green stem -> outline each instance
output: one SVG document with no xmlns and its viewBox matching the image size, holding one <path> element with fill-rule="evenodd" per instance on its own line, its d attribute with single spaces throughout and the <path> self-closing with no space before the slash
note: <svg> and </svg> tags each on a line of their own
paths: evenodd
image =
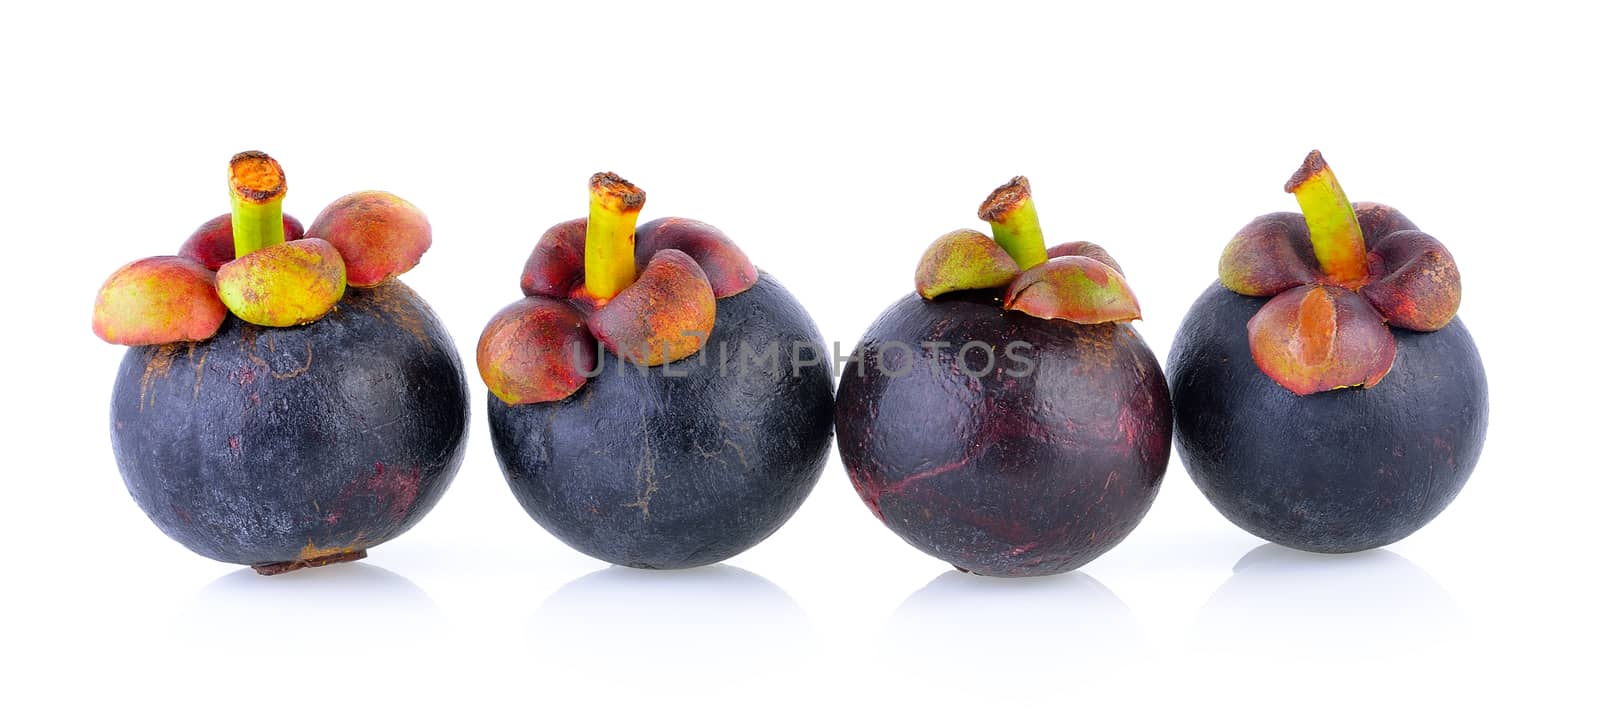
<svg viewBox="0 0 1600 709">
<path fill-rule="evenodd" d="M 1295 195 L 1306 221 L 1315 256 L 1324 274 L 1336 284 L 1359 289 L 1368 276 L 1364 240 L 1356 214 L 1334 175 L 1318 151 L 1313 150 L 1286 185 L 1285 190 Z"/>
<path fill-rule="evenodd" d="M 589 188 L 591 197 L 585 244 L 585 287 L 590 296 L 600 301 L 608 300 L 635 281 L 635 229 L 639 213 L 645 201 L 645 192 L 613 173 L 605 172 L 590 177 Z"/>
<path fill-rule="evenodd" d="M 247 151 L 235 155 L 230 162 L 229 171 L 230 195 L 235 258 L 239 258 L 258 250 L 283 243 L 285 239 L 283 222 L 282 203 L 286 190 L 286 178 L 278 162 L 263 152 Z"/>
<path fill-rule="evenodd" d="M 1049 260 L 1037 214 L 1031 196 L 1031 190 L 1026 177 L 1018 176 L 995 190 L 981 205 L 979 217 L 991 225 L 995 241 L 1013 258 L 1022 269 L 1027 269 Z"/>
</svg>

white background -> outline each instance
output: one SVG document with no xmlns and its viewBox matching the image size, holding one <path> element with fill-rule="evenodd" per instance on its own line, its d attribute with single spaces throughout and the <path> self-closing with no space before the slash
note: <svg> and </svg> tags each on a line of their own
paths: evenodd
<svg viewBox="0 0 1600 709">
<path fill-rule="evenodd" d="M 1427 8 L 1351 2 L 1100 6 L 807 3 L 785 8 L 596 4 L 532 10 L 449 3 L 320 6 L 285 2 L 170 6 L 31 3 L 8 6 L 0 23 L 0 200 L 4 301 L 3 643 L 4 704 L 220 705 L 342 701 L 339 706 L 484 703 L 550 706 L 844 703 L 1183 703 L 1366 704 L 1444 698 L 1594 701 L 1594 433 L 1594 316 L 1597 26 L 1586 10 L 1524 2 Z M 1464 317 L 1482 350 L 1493 395 L 1488 443 L 1474 477 L 1451 508 L 1421 532 L 1384 550 L 1338 558 L 1294 554 L 1237 531 L 1206 504 L 1175 459 L 1146 522 L 1122 545 L 1073 575 L 1021 582 L 962 577 L 897 540 L 860 504 L 835 456 L 807 505 L 771 540 L 719 567 L 674 574 L 613 569 L 565 548 L 527 518 L 507 491 L 489 448 L 482 387 L 474 385 L 469 453 L 453 487 L 427 520 L 362 563 L 268 578 L 197 557 L 160 535 L 126 495 L 109 451 L 106 406 L 121 350 L 91 336 L 88 316 L 97 285 L 122 262 L 174 250 L 196 224 L 225 210 L 224 163 L 238 149 L 266 149 L 289 170 L 288 211 L 307 221 L 332 198 L 357 189 L 390 189 L 423 207 L 434 224 L 435 246 L 406 280 L 435 305 L 468 362 L 483 322 L 516 296 L 521 263 L 545 226 L 584 213 L 587 175 L 613 169 L 649 191 L 644 218 L 684 215 L 718 224 L 803 301 L 828 339 L 852 345 L 880 309 L 909 289 L 915 261 L 931 239 L 956 227 L 975 227 L 978 201 L 1014 173 L 1030 176 L 1049 240 L 1093 239 L 1121 260 L 1145 308 L 1140 330 L 1160 358 L 1230 235 L 1255 214 L 1295 208 L 1280 186 L 1310 147 L 1322 149 L 1353 198 L 1393 203 L 1452 249 L 1465 276 Z"/>
</svg>

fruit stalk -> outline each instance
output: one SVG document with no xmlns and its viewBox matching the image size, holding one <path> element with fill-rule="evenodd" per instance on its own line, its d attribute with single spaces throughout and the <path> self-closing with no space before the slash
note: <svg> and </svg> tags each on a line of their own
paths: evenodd
<svg viewBox="0 0 1600 709">
<path fill-rule="evenodd" d="M 979 217 L 991 225 L 995 241 L 1025 270 L 1049 260 L 1047 251 L 1032 198 L 1030 185 L 1025 177 L 1018 176 L 995 190 L 983 203 L 980 208 Z"/>
<path fill-rule="evenodd" d="M 1324 274 L 1337 284 L 1355 289 L 1363 284 L 1368 275 L 1364 240 L 1356 214 L 1333 173 L 1318 150 L 1313 150 L 1285 186 L 1285 190 L 1295 195 L 1306 221 L 1315 256 Z"/>
<path fill-rule="evenodd" d="M 283 243 L 285 239 L 282 204 L 286 191 L 286 177 L 278 161 L 259 151 L 247 151 L 235 155 L 229 163 L 229 182 L 235 259 L 258 250 Z"/>
<path fill-rule="evenodd" d="M 589 181 L 590 205 L 585 241 L 585 286 L 590 296 L 602 302 L 611 298 L 635 281 L 635 229 L 639 213 L 645 201 L 645 192 L 613 173 L 605 172 L 593 175 Z"/>
</svg>

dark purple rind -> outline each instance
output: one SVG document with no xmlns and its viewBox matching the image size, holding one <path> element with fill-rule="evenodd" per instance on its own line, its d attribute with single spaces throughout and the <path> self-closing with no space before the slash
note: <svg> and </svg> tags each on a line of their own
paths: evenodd
<svg viewBox="0 0 1600 709">
<path fill-rule="evenodd" d="M 1168 359 L 1179 455 L 1198 487 L 1226 518 L 1256 536 L 1300 550 L 1330 553 L 1356 552 L 1393 543 L 1417 531 L 1444 510 L 1465 484 L 1482 450 L 1487 424 L 1488 395 L 1483 365 L 1471 337 L 1459 318 L 1435 333 L 1420 333 L 1396 329 L 1397 356 L 1389 374 L 1375 387 L 1297 396 L 1264 376 L 1251 359 L 1245 324 L 1268 300 L 1239 296 L 1214 283 L 1192 307 L 1178 331 Z"/>
<path fill-rule="evenodd" d="M 816 483 L 828 458 L 833 412 L 831 353 L 801 305 L 771 275 L 763 273 L 751 289 L 717 302 L 717 323 L 702 354 L 661 367 L 639 368 L 602 349 L 598 354 L 603 369 L 572 396 L 556 402 L 512 406 L 488 396 L 490 431 L 496 457 L 517 500 L 543 528 L 577 550 L 607 562 L 639 568 L 676 569 L 716 563 L 750 548 L 778 529 L 800 506 Z M 804 358 L 816 364 L 795 368 L 791 348 L 799 342 L 805 345 Z M 774 347 L 776 375 L 758 357 L 770 346 Z"/>
<path fill-rule="evenodd" d="M 1125 324 L 1078 325 L 995 310 L 995 291 L 954 293 L 932 302 L 911 294 L 891 306 L 869 329 L 857 351 L 865 360 L 847 364 L 841 377 L 836 417 L 841 457 L 861 498 L 883 522 L 910 544 L 961 569 L 994 576 L 1036 576 L 1070 571 L 1099 556 L 1127 537 L 1150 507 L 1164 474 L 1170 451 L 1171 414 L 1166 384 L 1157 360 L 1135 331 Z M 958 368 L 953 347 L 936 356 L 920 342 L 982 342 L 996 346 L 998 366 L 1020 371 L 1004 350 L 1009 342 L 1031 342 L 1037 370 L 1020 379 L 998 370 L 976 380 Z M 968 366 L 981 371 L 986 358 L 972 350 Z M 909 343 L 912 352 L 886 344 Z"/>
<path fill-rule="evenodd" d="M 130 348 L 123 360 L 112 395 L 111 439 L 118 466 L 134 500 L 163 532 L 198 554 L 229 563 L 263 565 L 299 561 L 307 552 L 337 554 L 382 544 L 414 525 L 440 498 L 463 460 L 468 422 L 467 381 L 453 342 L 433 311 L 405 285 L 393 282 L 370 289 L 352 289 L 333 313 L 311 324 L 292 328 L 260 328 L 229 316 L 216 336 L 202 343 Z"/>
</svg>

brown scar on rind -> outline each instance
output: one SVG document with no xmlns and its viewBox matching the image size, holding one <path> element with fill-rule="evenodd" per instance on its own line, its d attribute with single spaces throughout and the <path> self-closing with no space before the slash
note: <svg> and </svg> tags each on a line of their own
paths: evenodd
<svg viewBox="0 0 1600 709">
<path fill-rule="evenodd" d="M 154 391 L 149 387 L 155 378 L 164 378 L 169 375 L 172 364 L 177 352 L 177 346 L 174 342 L 155 346 L 149 351 L 144 372 L 141 378 L 140 391 L 140 410 L 143 411 L 148 403 L 153 406 L 154 400 Z"/>
<path fill-rule="evenodd" d="M 648 428 L 648 419 L 641 418 L 641 440 L 645 443 L 641 458 L 634 471 L 635 479 L 635 486 L 638 490 L 635 501 L 622 505 L 626 507 L 639 509 L 645 521 L 649 521 L 651 516 L 650 505 L 654 494 L 660 490 L 656 478 L 656 457 L 649 443 Z"/>
<path fill-rule="evenodd" d="M 1291 177 L 1285 185 L 1284 192 L 1292 193 L 1307 181 L 1320 172 L 1327 169 L 1327 165 L 1320 151 L 1314 149 L 1307 156 L 1300 167 Z"/>
<path fill-rule="evenodd" d="M 192 400 L 197 400 L 203 382 L 205 362 L 209 355 L 210 346 L 206 345 L 201 349 L 199 358 L 196 360 L 194 354 L 197 347 L 196 343 L 190 343 L 189 348 L 189 353 L 190 361 L 195 363 L 195 379 L 193 389 Z"/>
<path fill-rule="evenodd" d="M 284 372 L 273 371 L 269 366 L 268 371 L 273 378 L 281 381 L 293 379 L 308 372 L 312 366 L 313 358 L 313 349 L 310 340 L 305 341 L 306 358 L 303 364 L 288 371 Z"/>
<path fill-rule="evenodd" d="M 305 341 L 306 357 L 304 363 L 288 371 L 280 372 L 274 370 L 271 364 L 255 352 L 258 338 L 262 330 L 257 326 L 247 326 L 242 332 L 241 345 L 248 360 L 254 365 L 262 369 L 273 378 L 281 381 L 293 379 L 308 372 L 312 365 L 313 359 L 313 350 L 310 340 Z M 269 353 L 275 353 L 275 342 L 272 332 L 267 332 Z"/>
<path fill-rule="evenodd" d="M 261 204 L 283 196 L 286 191 L 286 176 L 279 163 L 264 152 L 256 151 L 244 151 L 233 156 L 229 164 L 229 182 L 231 190 L 241 199 L 254 203 Z"/>
<path fill-rule="evenodd" d="M 280 574 L 305 568 L 321 567 L 333 564 L 360 560 L 367 557 L 367 551 L 363 549 L 341 551 L 326 555 L 311 558 L 265 564 L 252 565 L 252 569 L 261 575 L 267 576 Z"/>
<path fill-rule="evenodd" d="M 624 212 L 638 212 L 645 202 L 645 192 L 636 186 L 612 172 L 599 172 L 590 177 L 589 187 L 592 192 L 610 205 Z"/>
<path fill-rule="evenodd" d="M 1023 202 L 1031 198 L 1031 188 L 1026 177 L 1022 176 L 1016 176 L 1003 185 L 995 189 L 984 201 L 980 206 L 978 217 L 987 222 L 1001 221 L 1010 212 Z"/>
</svg>

